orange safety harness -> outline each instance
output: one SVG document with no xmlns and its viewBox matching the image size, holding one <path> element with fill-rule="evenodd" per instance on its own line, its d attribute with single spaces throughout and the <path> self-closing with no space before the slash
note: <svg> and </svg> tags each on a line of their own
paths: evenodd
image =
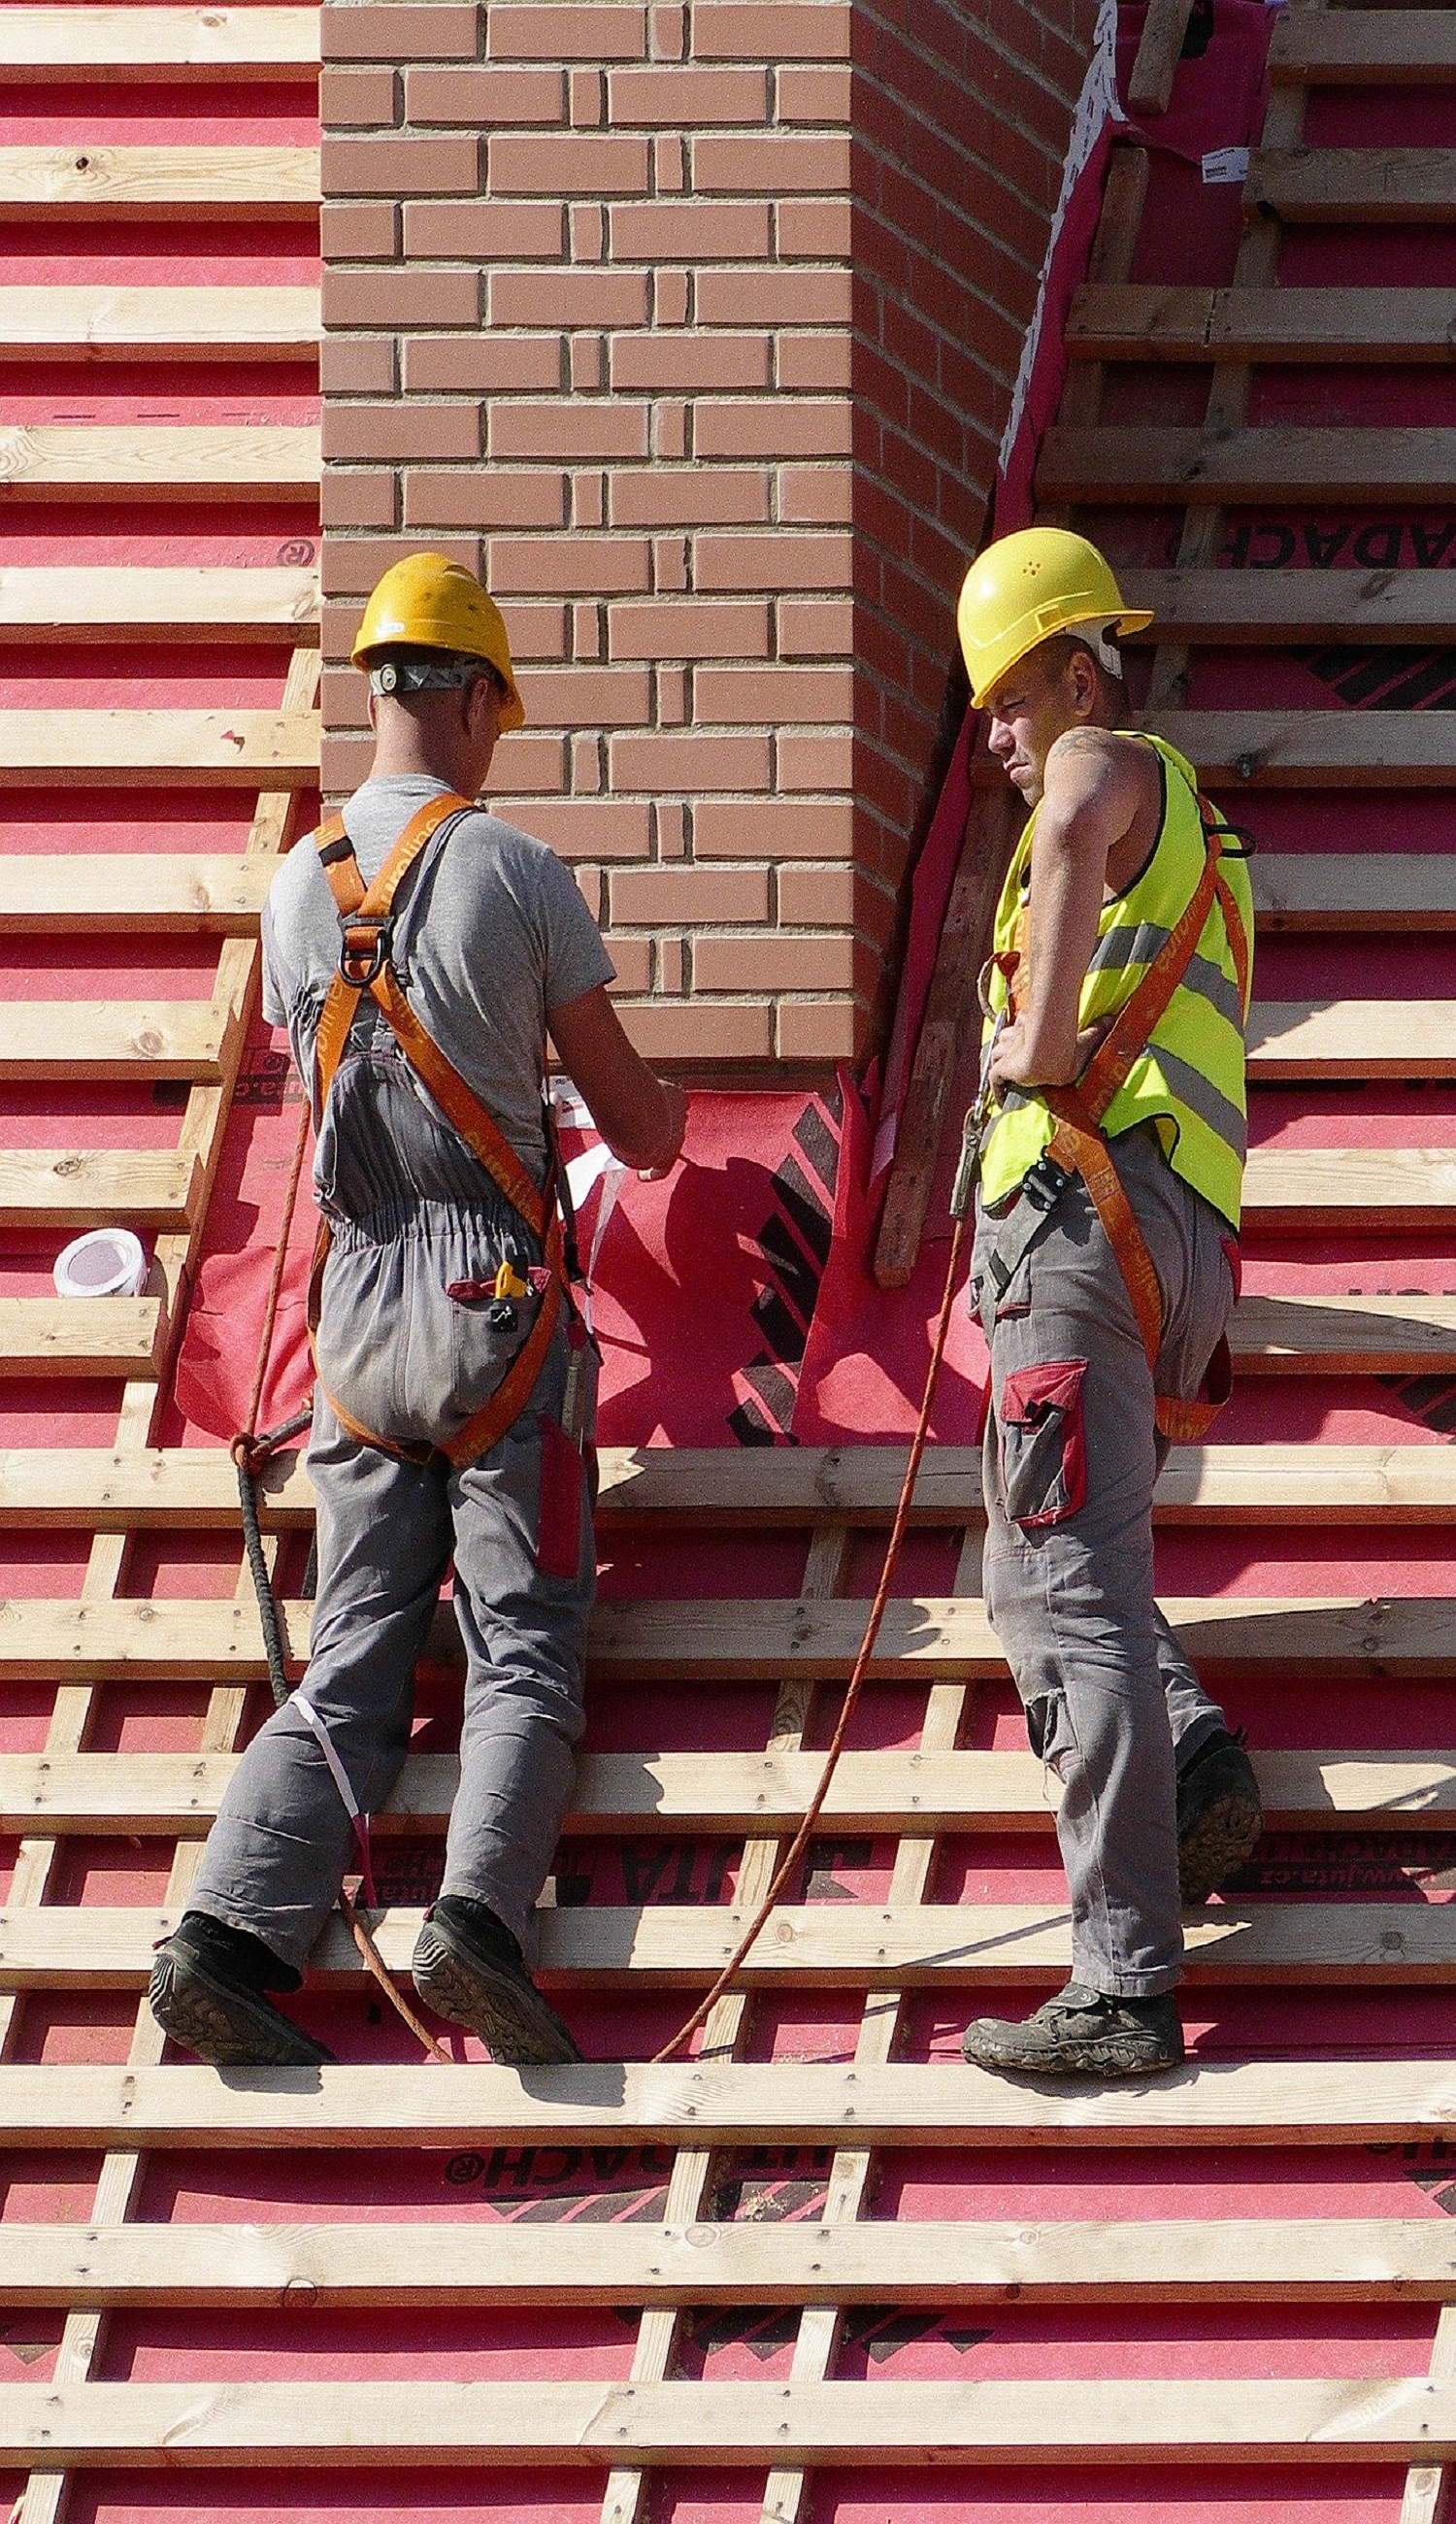
<svg viewBox="0 0 1456 2524">
<path fill-rule="evenodd" d="M 426 1461 L 441 1452 L 457 1467 L 468 1466 L 490 1450 L 518 1419 L 537 1382 L 564 1302 L 571 1307 L 569 1245 L 559 1198 L 560 1173 L 553 1132 L 548 1133 L 549 1165 L 546 1187 L 540 1191 L 495 1120 L 421 1024 L 404 995 L 391 959 L 393 910 L 400 884 L 443 822 L 471 809 L 472 801 L 449 792 L 426 802 L 407 825 L 371 885 L 366 888 L 341 816 L 329 816 L 314 838 L 341 919 L 341 956 L 322 1008 L 315 1048 L 315 1110 L 321 1119 L 354 1021 L 366 991 L 381 1009 L 402 1051 L 449 1121 L 523 1221 L 542 1250 L 544 1267 L 531 1275 L 542 1298 L 534 1325 L 494 1394 L 446 1446 L 392 1444 L 362 1424 L 318 1381 L 335 1415 L 351 1436 L 410 1461 Z M 311 1272 L 307 1319 L 315 1364 L 323 1274 L 332 1238 L 327 1220 L 321 1222 Z"/>
<path fill-rule="evenodd" d="M 1220 869 L 1224 829 L 1200 793 L 1197 801 L 1206 847 L 1204 868 L 1186 909 L 1075 1084 L 1039 1089 L 1057 1126 L 1041 1162 L 1083 1180 L 1118 1262 L 1154 1379 L 1162 1340 L 1163 1315 L 1161 1292 L 1152 1260 L 1117 1170 L 1101 1119 L 1140 1057 L 1187 973 L 1215 899 L 1222 910 L 1242 1005 L 1248 1005 L 1250 945 L 1234 895 Z M 1190 1442 L 1204 1436 L 1233 1386 L 1228 1341 L 1222 1335 L 1205 1375 L 1204 1395 L 1191 1400 L 1156 1393 L 1156 1428 L 1173 1442 Z M 1025 961 L 1030 907 L 1024 905 L 1006 971 L 1009 1013 L 1017 1013 L 1016 986 Z"/>
</svg>

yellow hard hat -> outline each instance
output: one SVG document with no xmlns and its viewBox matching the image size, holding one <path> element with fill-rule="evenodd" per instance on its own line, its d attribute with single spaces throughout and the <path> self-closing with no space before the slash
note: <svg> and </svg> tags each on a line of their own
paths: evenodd
<svg viewBox="0 0 1456 2524">
<path fill-rule="evenodd" d="M 502 734 L 519 728 L 526 719 L 514 674 L 506 626 L 495 601 L 466 568 L 435 553 L 413 554 L 387 569 L 370 594 L 352 654 L 352 663 L 369 671 L 379 651 L 400 645 L 485 659 L 507 687 L 499 714 Z"/>
<path fill-rule="evenodd" d="M 972 704 L 979 707 L 1004 675 L 1041 643 L 1086 623 L 1107 623 L 1124 633 L 1146 627 L 1153 615 L 1126 607 L 1110 565 L 1091 542 L 1065 529 L 1036 527 L 1013 533 L 991 544 L 972 564 L 961 587 L 956 622 L 970 679 Z"/>
</svg>

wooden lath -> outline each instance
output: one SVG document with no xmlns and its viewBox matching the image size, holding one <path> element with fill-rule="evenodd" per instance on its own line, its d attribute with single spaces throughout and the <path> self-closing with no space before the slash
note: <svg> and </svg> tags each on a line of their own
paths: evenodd
<svg viewBox="0 0 1456 2524">
<path fill-rule="evenodd" d="M 270 566 L 255 568 L 94 565 L 87 567 L 0 566 L 0 637 L 23 633 L 29 643 L 92 641 L 107 645 L 133 641 L 138 637 L 208 645 L 282 640 L 296 647 L 317 639 L 318 598 L 316 575 L 308 567 Z M 97 858 L 65 856 L 49 863 L 56 886 L 112 873 L 112 890 L 130 880 L 138 890 L 126 902 L 132 917 L 151 926 L 146 891 L 148 881 L 177 880 L 194 861 L 129 854 Z M 22 882 L 48 862 L 7 856 L 7 875 L 18 869 Z M 230 867 L 240 876 L 247 864 L 239 857 L 205 861 L 208 867 Z"/>
<path fill-rule="evenodd" d="M 134 360 L 145 357 L 249 363 L 309 362 L 316 356 L 320 327 L 318 290 L 309 286 L 89 284 L 0 285 L 0 349 L 6 356 L 57 360 Z"/>
<path fill-rule="evenodd" d="M 319 730 L 314 714 L 253 709 L 0 709 L 0 788 L 47 787 L 69 779 L 89 785 L 149 788 L 211 787 L 294 790 L 317 785 Z"/>
<path fill-rule="evenodd" d="M 291 495 L 316 500 L 319 476 L 318 431 L 314 427 L 273 424 L 134 424 L 122 432 L 83 421 L 0 426 L 0 498 L 76 501 L 89 497 L 111 501 L 122 490 L 133 500 L 214 499 L 221 497 L 269 500 Z"/>
<path fill-rule="evenodd" d="M 316 70 L 319 56 L 318 9 L 299 6 L 96 6 L 73 0 L 60 6 L 36 6 L 19 0 L 0 11 L 0 81 L 89 82 L 97 79 L 149 81 L 164 73 L 168 81 L 253 82 Z"/>
<path fill-rule="evenodd" d="M 135 215 L 150 219 L 206 212 L 210 219 L 258 217 L 261 213 L 316 209 L 319 196 L 317 151 L 312 148 L 268 146 L 131 146 L 103 143 L 76 148 L 52 144 L 0 147 L 0 209 L 10 220 L 25 215 L 48 219 L 70 213 L 102 214 L 110 219 Z"/>
<path fill-rule="evenodd" d="M 1073 361 L 1240 363 L 1262 359 L 1297 362 L 1449 364 L 1456 314 L 1456 290 L 1394 285 L 1377 292 L 1316 286 L 1215 288 L 1089 280 L 1074 295 L 1066 335 L 1067 352 Z"/>
</svg>

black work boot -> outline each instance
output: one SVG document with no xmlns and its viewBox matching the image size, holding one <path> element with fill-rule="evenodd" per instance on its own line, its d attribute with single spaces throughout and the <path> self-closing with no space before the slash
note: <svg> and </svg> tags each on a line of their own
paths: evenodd
<svg viewBox="0 0 1456 2524">
<path fill-rule="evenodd" d="M 1177 1779 L 1177 1817 L 1181 1899 L 1186 1907 L 1201 1905 L 1245 1864 L 1257 1846 L 1264 1825 L 1258 1784 L 1240 1734 L 1221 1728 L 1201 1745 Z"/>
<path fill-rule="evenodd" d="M 297 1989 L 302 1976 L 280 1962 L 258 1938 L 199 1912 L 188 1912 L 157 1954 L 149 1988 L 149 2002 L 156 2021 L 173 2041 L 202 2061 L 221 2068 L 334 2064 L 334 2055 L 278 2011 L 265 1993 L 270 1987 Z"/>
<path fill-rule="evenodd" d="M 1185 2056 L 1182 2026 L 1174 1997 L 1112 1998 L 1072 1982 L 1023 2022 L 985 2017 L 971 2022 L 961 2044 L 967 2061 L 998 2072 L 1054 2078 L 1081 2077 L 1099 2082 L 1147 2075 L 1182 2064 Z"/>
<path fill-rule="evenodd" d="M 415 1990 L 440 2015 L 476 2033 L 497 2064 L 523 2066 L 574 2063 L 583 2057 L 567 2028 L 536 1987 L 525 1966 L 516 1940 L 485 1904 L 463 1897 L 441 1896 L 426 1915 L 413 1957 L 412 1969 Z"/>
</svg>

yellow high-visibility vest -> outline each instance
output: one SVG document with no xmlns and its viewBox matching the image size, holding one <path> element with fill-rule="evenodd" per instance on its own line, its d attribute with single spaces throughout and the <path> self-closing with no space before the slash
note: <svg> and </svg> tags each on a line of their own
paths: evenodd
<svg viewBox="0 0 1456 2524">
<path fill-rule="evenodd" d="M 1221 904 L 1215 898 L 1184 978 L 1101 1120 L 1110 1140 L 1141 1123 L 1154 1122 L 1168 1163 L 1238 1228 L 1246 1146 L 1244 1002 Z M 1194 768 L 1170 744 L 1147 735 L 1160 760 L 1164 804 L 1157 840 L 1146 865 L 1128 890 L 1102 904 L 1095 946 L 1078 1001 L 1080 1028 L 1112 1016 L 1127 1003 L 1188 905 L 1203 873 L 1206 846 Z M 982 1142 L 982 1198 L 992 1206 L 1011 1193 L 1050 1141 L 1056 1124 L 1039 1091 L 1012 1088 L 995 1114 Z M 996 913 L 993 945 L 997 954 L 1012 954 L 1027 903 L 1036 819 L 1034 810 L 1013 855 Z M 1231 848 L 1219 862 L 1250 943 L 1254 929 L 1251 891 L 1244 859 Z M 1006 998 L 1009 984 L 997 966 L 989 991 L 993 1015 Z"/>
</svg>

